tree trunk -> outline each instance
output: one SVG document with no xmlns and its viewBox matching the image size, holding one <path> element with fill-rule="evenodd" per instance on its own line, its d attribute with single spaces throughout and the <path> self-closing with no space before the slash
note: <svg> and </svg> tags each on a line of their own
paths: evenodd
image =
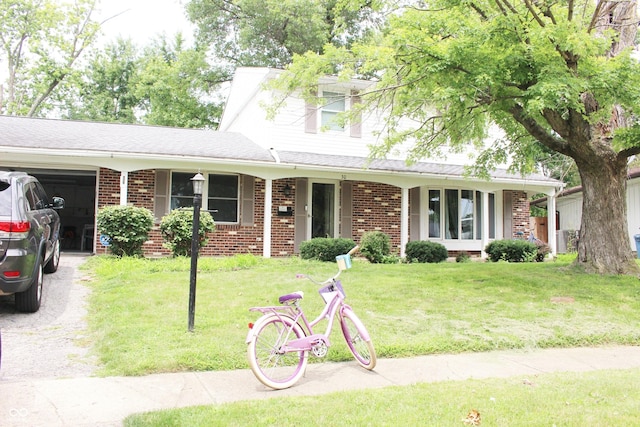
<svg viewBox="0 0 640 427">
<path fill-rule="evenodd" d="M 578 166 L 582 180 L 583 194 L 582 219 L 579 235 L 577 264 L 583 266 L 587 272 L 605 274 L 627 274 L 640 275 L 640 269 L 635 262 L 628 236 L 626 193 L 627 171 L 626 162 L 618 160 L 609 162 L 591 158 L 590 162 L 582 162 Z"/>
</svg>

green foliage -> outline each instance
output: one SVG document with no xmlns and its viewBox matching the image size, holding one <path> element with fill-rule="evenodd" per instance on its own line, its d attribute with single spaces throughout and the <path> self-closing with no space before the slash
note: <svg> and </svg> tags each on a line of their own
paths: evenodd
<svg viewBox="0 0 640 427">
<path fill-rule="evenodd" d="M 314 259 L 327 262 L 335 261 L 336 256 L 344 254 L 353 248 L 356 244 L 352 239 L 342 238 L 315 238 L 302 242 L 300 246 L 300 255 L 302 259 Z"/>
<path fill-rule="evenodd" d="M 461 251 L 463 252 L 458 253 L 456 257 L 456 262 L 461 263 L 471 262 L 470 261 L 471 259 L 469 254 L 465 251 Z"/>
<path fill-rule="evenodd" d="M 84 71 L 84 77 L 76 86 L 77 96 L 66 99 L 66 110 L 65 114 L 69 119 L 107 122 L 136 123 L 136 109 L 140 101 L 134 94 L 136 79 L 139 72 L 139 56 L 136 48 L 131 40 L 118 39 L 116 42 L 105 45 L 103 49 L 95 51 L 88 61 L 88 65 Z"/>
<path fill-rule="evenodd" d="M 222 100 L 214 93 L 221 83 L 229 78 L 225 68 L 213 67 L 207 62 L 207 52 L 203 50 L 185 48 L 183 40 L 179 34 L 171 43 L 163 37 L 146 49 L 139 61 L 139 68 L 134 93 L 141 101 L 139 107 L 146 113 L 143 118 L 144 124 L 190 128 L 216 128 L 222 112 Z"/>
<path fill-rule="evenodd" d="M 160 228 L 164 241 L 163 246 L 172 251 L 174 256 L 190 256 L 193 230 L 193 221 L 194 213 L 193 208 L 174 209 L 161 220 Z M 205 246 L 207 242 L 206 234 L 215 231 L 215 223 L 209 212 L 201 211 L 200 216 L 199 229 L 198 233 L 199 237 L 199 248 Z"/>
<path fill-rule="evenodd" d="M 224 0 L 190 0 L 186 8 L 190 20 L 197 25 L 198 44 L 209 47 L 214 54 L 239 66 L 263 66 L 283 68 L 291 62 L 293 55 L 309 52 L 322 52 L 328 44 L 337 45 L 348 45 L 355 39 L 364 37 L 377 23 L 385 19 L 383 14 L 376 14 L 373 8 L 380 5 L 370 3 L 334 1 L 321 2 L 314 0 L 281 1 L 275 0 L 240 0 L 232 2 Z"/>
<path fill-rule="evenodd" d="M 527 240 L 516 239 L 512 240 L 505 239 L 503 240 L 496 240 L 489 243 L 485 248 L 490 260 L 495 262 L 499 261 L 516 262 L 534 262 L 538 256 L 538 248 L 536 244 Z"/>
<path fill-rule="evenodd" d="M 394 259 L 389 259 L 390 255 L 390 239 L 388 235 L 380 231 L 371 231 L 363 234 L 360 243 L 360 252 L 372 263 L 389 263 L 394 261 Z"/>
<path fill-rule="evenodd" d="M 427 241 L 412 241 L 407 243 L 405 252 L 407 261 L 409 262 L 428 263 L 437 263 L 445 261 L 448 257 L 448 252 L 445 246 L 437 242 Z"/>
<path fill-rule="evenodd" d="M 79 0 L 72 2 L 64 2 L 49 0 L 0 1 L 0 63 L 8 65 L 6 80 L 3 84 L 5 89 L 3 99 L 0 105 L 0 114 L 32 116 L 45 116 L 47 112 L 56 109 L 65 92 L 67 83 L 78 73 L 77 63 L 82 54 L 96 39 L 99 29 L 99 23 L 92 19 L 95 8 L 95 0 Z"/>
<path fill-rule="evenodd" d="M 128 206 L 106 206 L 98 211 L 97 220 L 97 225 L 100 232 L 108 237 L 110 244 L 109 248 L 110 252 L 117 256 L 137 256 L 142 255 L 142 246 L 148 239 L 148 235 L 152 228 L 153 224 L 153 215 L 148 209 L 140 207 Z"/>
</svg>

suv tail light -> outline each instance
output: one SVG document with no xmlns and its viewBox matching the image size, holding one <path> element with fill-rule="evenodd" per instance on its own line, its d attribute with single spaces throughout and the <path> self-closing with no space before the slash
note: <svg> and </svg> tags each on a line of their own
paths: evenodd
<svg viewBox="0 0 640 427">
<path fill-rule="evenodd" d="M 0 222 L 0 232 L 3 236 L 6 232 L 10 235 L 12 233 L 21 233 L 26 234 L 30 229 L 30 223 L 27 221 L 21 221 L 17 222 Z"/>
</svg>

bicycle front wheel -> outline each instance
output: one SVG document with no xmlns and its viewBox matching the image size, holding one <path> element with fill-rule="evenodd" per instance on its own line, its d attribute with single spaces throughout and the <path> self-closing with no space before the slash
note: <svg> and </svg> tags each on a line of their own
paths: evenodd
<svg viewBox="0 0 640 427">
<path fill-rule="evenodd" d="M 250 366 L 254 374 L 261 383 L 273 389 L 284 389 L 290 387 L 298 381 L 304 373 L 308 362 L 308 353 L 304 351 L 284 352 L 285 344 L 293 339 L 302 338 L 307 336 L 299 324 L 289 317 L 272 315 L 258 321 L 254 326 L 255 330 L 252 338 L 248 343 L 247 353 Z"/>
<path fill-rule="evenodd" d="M 345 308 L 341 311 L 340 318 L 341 328 L 348 347 L 350 351 L 358 363 L 364 368 L 368 370 L 374 369 L 377 360 L 375 350 L 373 344 L 365 327 L 353 311 L 349 308 Z"/>
</svg>

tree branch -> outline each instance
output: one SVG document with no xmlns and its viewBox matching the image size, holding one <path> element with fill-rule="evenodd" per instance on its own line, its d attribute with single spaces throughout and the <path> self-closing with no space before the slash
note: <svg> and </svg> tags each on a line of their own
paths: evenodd
<svg viewBox="0 0 640 427">
<path fill-rule="evenodd" d="M 541 143 L 551 149 L 571 157 L 572 151 L 567 143 L 564 139 L 553 135 L 526 114 L 523 107 L 520 104 L 514 103 L 509 112 L 515 120 L 519 123 L 526 129 L 528 133 Z"/>
</svg>

